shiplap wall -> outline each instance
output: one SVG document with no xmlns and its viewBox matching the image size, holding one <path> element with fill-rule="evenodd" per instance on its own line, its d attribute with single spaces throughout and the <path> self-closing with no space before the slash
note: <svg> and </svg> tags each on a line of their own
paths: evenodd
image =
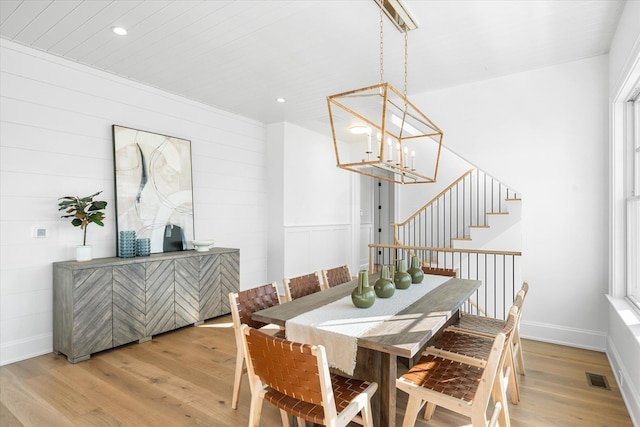
<svg viewBox="0 0 640 427">
<path fill-rule="evenodd" d="M 267 258 L 266 254 L 265 125 L 261 123 L 213 108 L 0 39 L 0 363 L 4 364 L 52 351 L 52 262 L 75 259 L 75 246 L 82 243 L 82 232 L 58 216 L 57 198 L 67 195 L 85 196 L 102 189 L 107 202 L 105 227 L 89 226 L 87 240 L 93 247 L 93 258 L 115 256 L 115 216 L 112 134 L 111 125 L 116 124 L 191 140 L 194 190 L 195 234 L 197 239 L 215 239 L 216 246 L 239 248 L 241 256 L 241 289 L 266 282 Z M 33 227 L 45 227 L 49 233 L 46 239 L 33 238 Z"/>
</svg>

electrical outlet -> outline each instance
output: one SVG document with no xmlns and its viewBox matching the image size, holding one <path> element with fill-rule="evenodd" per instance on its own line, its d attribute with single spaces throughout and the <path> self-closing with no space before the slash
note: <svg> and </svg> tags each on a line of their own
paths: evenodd
<svg viewBox="0 0 640 427">
<path fill-rule="evenodd" d="M 33 237 L 36 238 L 46 238 L 47 236 L 47 229 L 43 227 L 34 227 L 33 230 Z"/>
<path fill-rule="evenodd" d="M 619 369 L 617 372 L 618 380 L 618 384 L 620 388 L 623 386 L 623 380 L 624 378 L 621 370 Z"/>
</svg>

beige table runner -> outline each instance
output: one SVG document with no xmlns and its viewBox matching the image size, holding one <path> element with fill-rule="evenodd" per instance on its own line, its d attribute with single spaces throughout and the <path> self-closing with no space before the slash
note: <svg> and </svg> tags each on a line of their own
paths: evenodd
<svg viewBox="0 0 640 427">
<path fill-rule="evenodd" d="M 391 298 L 377 298 L 372 307 L 365 309 L 356 308 L 351 301 L 350 295 L 286 321 L 286 337 L 291 341 L 308 343 L 325 346 L 328 360 L 331 367 L 339 369 L 349 375 L 353 374 L 356 362 L 357 346 L 357 339 L 371 329 L 377 326 L 412 304 L 437 287 L 450 279 L 450 277 L 425 275 L 423 282 L 419 284 L 413 284 L 407 289 L 397 289 Z"/>
</svg>

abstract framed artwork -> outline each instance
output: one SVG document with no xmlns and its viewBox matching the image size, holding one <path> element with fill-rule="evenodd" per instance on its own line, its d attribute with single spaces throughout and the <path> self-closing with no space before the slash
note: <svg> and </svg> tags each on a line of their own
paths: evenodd
<svg viewBox="0 0 640 427">
<path fill-rule="evenodd" d="M 135 231 L 136 238 L 149 238 L 151 242 L 150 252 L 155 253 L 187 250 L 187 242 L 194 239 L 193 197 L 191 159 L 191 144 L 188 140 L 125 127 L 113 124 L 113 136 L 116 204 L 117 249 L 120 248 L 120 231 Z"/>
</svg>

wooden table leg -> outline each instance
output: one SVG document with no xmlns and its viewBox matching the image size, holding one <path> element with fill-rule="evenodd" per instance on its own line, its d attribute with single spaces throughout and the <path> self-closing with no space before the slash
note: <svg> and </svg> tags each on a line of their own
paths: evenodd
<svg viewBox="0 0 640 427">
<path fill-rule="evenodd" d="M 397 356 L 372 350 L 362 348 L 358 348 L 356 368 L 353 377 L 378 383 L 378 389 L 372 399 L 372 411 L 374 426 L 387 427 L 395 427 L 396 413 L 396 387 L 395 383 L 397 376 Z"/>
<path fill-rule="evenodd" d="M 381 417 L 379 425 L 384 426 L 395 427 L 396 422 L 396 389 L 397 367 L 397 356 L 386 353 L 381 353 L 381 360 L 380 378 L 378 382 L 379 386 L 378 394 L 381 393 Z"/>
</svg>

